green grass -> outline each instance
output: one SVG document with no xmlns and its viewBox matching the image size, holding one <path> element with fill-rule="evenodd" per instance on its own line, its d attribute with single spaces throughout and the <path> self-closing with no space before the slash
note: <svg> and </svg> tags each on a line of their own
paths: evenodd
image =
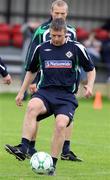
<svg viewBox="0 0 110 180">
<path fill-rule="evenodd" d="M 108 99 L 103 99 L 103 106 L 102 110 L 93 110 L 93 100 L 79 100 L 79 107 L 77 110 L 75 115 L 74 130 L 72 137 L 71 149 L 79 156 L 85 160 L 81 163 L 75 162 L 68 162 L 59 160 L 57 167 L 56 175 L 55 177 L 41 176 L 37 175 L 33 173 L 30 167 L 29 160 L 22 162 L 17 161 L 14 157 L 5 152 L 4 148 L 4 144 L 8 143 L 15 145 L 19 143 L 21 138 L 22 123 L 27 102 L 25 102 L 22 108 L 18 108 L 15 104 L 15 94 L 0 94 L 0 179 L 9 180 L 32 180 L 36 179 L 41 180 L 43 179 L 46 180 L 50 179 L 61 180 L 109 180 L 110 178 L 110 118 L 110 103 Z M 50 145 L 52 134 L 53 127 L 54 123 L 54 118 L 52 117 L 42 122 L 39 131 L 36 148 L 40 151 L 45 151 L 50 153 Z"/>
</svg>

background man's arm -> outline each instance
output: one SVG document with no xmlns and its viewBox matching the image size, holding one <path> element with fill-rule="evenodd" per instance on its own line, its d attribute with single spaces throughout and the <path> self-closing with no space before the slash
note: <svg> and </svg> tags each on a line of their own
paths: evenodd
<svg viewBox="0 0 110 180">
<path fill-rule="evenodd" d="M 24 93 L 28 88 L 31 83 L 34 79 L 36 75 L 36 73 L 32 73 L 31 71 L 27 71 L 27 72 L 24 79 L 23 83 L 20 89 L 16 98 L 16 103 L 18 106 L 22 106 L 22 102 L 24 95 Z"/>
</svg>

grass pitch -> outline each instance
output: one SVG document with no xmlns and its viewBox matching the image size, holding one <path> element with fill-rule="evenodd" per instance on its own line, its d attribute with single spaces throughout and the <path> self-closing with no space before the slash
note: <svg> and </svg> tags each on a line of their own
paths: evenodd
<svg viewBox="0 0 110 180">
<path fill-rule="evenodd" d="M 58 160 L 56 175 L 55 177 L 42 176 L 34 174 L 30 167 L 29 160 L 22 162 L 17 161 L 14 157 L 8 154 L 4 149 L 4 145 L 7 143 L 15 145 L 19 143 L 21 138 L 22 123 L 27 102 L 24 102 L 23 108 L 18 108 L 15 104 L 15 94 L 0 94 L 0 180 L 4 179 L 5 180 L 35 180 L 33 179 L 44 180 L 52 179 L 59 180 L 109 180 L 110 178 L 110 100 L 103 99 L 103 106 L 102 110 L 93 110 L 93 100 L 79 100 L 79 107 L 76 112 L 75 116 L 74 127 L 74 131 L 72 136 L 71 149 L 85 161 L 80 163 L 78 162 L 70 162 Z M 54 118 L 51 117 L 43 121 L 42 120 L 39 130 L 36 147 L 40 151 L 45 151 L 50 153 L 50 145 L 52 134 L 54 122 Z"/>
</svg>

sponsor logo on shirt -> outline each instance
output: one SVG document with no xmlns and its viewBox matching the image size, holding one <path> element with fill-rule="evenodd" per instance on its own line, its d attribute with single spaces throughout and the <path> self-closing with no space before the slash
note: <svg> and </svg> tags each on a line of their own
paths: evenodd
<svg viewBox="0 0 110 180">
<path fill-rule="evenodd" d="M 45 61 L 45 68 L 72 68 L 72 61 L 68 60 L 49 60 Z"/>
</svg>

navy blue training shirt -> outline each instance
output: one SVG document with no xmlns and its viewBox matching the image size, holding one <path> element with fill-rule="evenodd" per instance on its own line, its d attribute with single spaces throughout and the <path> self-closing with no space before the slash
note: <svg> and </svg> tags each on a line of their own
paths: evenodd
<svg viewBox="0 0 110 180">
<path fill-rule="evenodd" d="M 63 45 L 59 46 L 55 46 L 50 42 L 52 41 L 48 41 L 36 47 L 36 48 L 33 54 L 30 65 L 27 69 L 27 71 L 31 71 L 32 73 L 36 72 L 40 67 L 41 72 L 41 76 L 38 85 L 39 88 L 43 87 L 56 86 L 60 86 L 66 88 L 68 91 L 76 93 L 78 89 L 79 82 L 80 76 L 80 67 L 84 67 L 83 68 L 86 72 L 91 71 L 93 70 L 94 66 L 86 50 L 83 45 L 76 41 L 67 40 Z"/>
</svg>

